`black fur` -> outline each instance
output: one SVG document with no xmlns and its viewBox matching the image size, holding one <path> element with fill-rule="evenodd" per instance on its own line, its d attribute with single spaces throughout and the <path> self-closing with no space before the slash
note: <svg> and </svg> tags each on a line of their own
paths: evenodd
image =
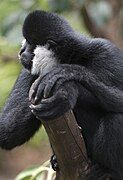
<svg viewBox="0 0 123 180">
<path fill-rule="evenodd" d="M 31 45 L 26 41 L 22 47 L 21 48 L 20 53 L 19 51 L 20 59 L 22 64 L 26 69 L 30 70 L 32 66 L 32 61 L 31 60 L 33 59 L 34 55 L 33 51 L 35 47 L 35 45 Z"/>
<path fill-rule="evenodd" d="M 29 107 L 29 104 L 28 95 L 31 84 L 34 82 L 35 78 L 31 76 L 29 72 L 27 70 L 23 69 L 19 77 L 16 82 L 12 92 L 5 106 L 0 118 L 0 146 L 5 149 L 11 149 L 15 147 L 24 143 L 25 143 L 25 141 L 29 140 L 32 135 L 38 130 L 41 124 L 41 122 L 37 119 L 35 117 L 32 113 Z"/>
<path fill-rule="evenodd" d="M 63 114 L 72 107 L 79 126 L 81 126 L 87 149 L 88 155 L 92 162 L 92 170 L 87 179 L 94 179 L 94 180 L 105 177 L 105 175 L 110 174 L 114 180 L 123 180 L 123 55 L 119 49 L 113 44 L 107 40 L 98 38 L 94 39 L 88 38 L 73 31 L 66 21 L 64 19 L 53 13 L 49 13 L 41 11 L 35 11 L 27 16 L 23 28 L 23 34 L 30 45 L 45 45 L 49 39 L 55 42 L 56 46 L 51 47 L 60 63 L 57 68 L 54 69 L 43 77 L 40 77 L 38 82 L 33 87 L 35 91 L 32 95 L 32 99 L 37 98 L 34 105 L 30 106 L 34 114 L 40 119 L 51 119 L 59 116 Z M 34 123 L 30 125 L 32 115 L 28 106 L 28 102 L 21 98 L 19 102 L 25 104 L 27 111 L 20 115 L 14 118 L 15 122 L 13 121 L 14 126 L 22 127 L 21 121 L 23 121 L 23 130 L 21 134 L 27 134 L 22 136 L 23 142 L 14 144 L 12 137 L 10 142 L 13 147 L 19 143 L 20 144 L 27 140 L 31 136 L 30 132 L 34 132 L 40 124 L 36 118 Z M 5 127 L 11 126 L 11 118 L 13 115 L 11 112 L 11 108 L 8 104 L 8 111 L 10 115 L 5 114 L 1 120 Z M 3 148 L 7 148 L 7 140 L 11 136 L 6 133 L 4 144 Z M 28 94 L 23 90 L 25 99 L 27 100 Z M 29 110 L 29 119 L 22 117 L 27 114 Z M 11 97 L 15 104 L 17 101 L 15 97 L 13 100 L 12 94 Z M 23 95 L 19 90 L 19 97 Z M 25 83 L 20 80 L 20 84 L 22 85 Z M 18 108 L 16 108 L 14 112 L 18 112 Z M 14 131 L 15 135 L 19 132 Z M 4 126 L 2 132 L 4 135 Z M 25 79 L 29 78 L 24 75 Z M 44 95 L 47 99 L 43 99 Z M 36 128 L 33 127 L 35 123 Z M 26 131 L 30 128 L 29 132 Z M 21 108 L 23 109 L 23 104 Z"/>
</svg>

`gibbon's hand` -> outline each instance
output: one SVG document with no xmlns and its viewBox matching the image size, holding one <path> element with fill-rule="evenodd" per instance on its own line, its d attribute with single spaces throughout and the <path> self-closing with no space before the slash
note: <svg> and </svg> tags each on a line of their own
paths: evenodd
<svg viewBox="0 0 123 180">
<path fill-rule="evenodd" d="M 70 109 L 73 109 L 76 103 L 78 95 L 78 91 L 77 84 L 73 81 L 67 81 L 66 70 L 62 66 L 58 66 L 60 67 L 55 68 L 49 73 L 48 73 L 43 77 L 40 76 L 33 84 L 30 90 L 29 97 L 29 98 L 31 102 L 32 103 L 30 107 L 35 116 L 39 119 L 53 119 L 58 117 L 62 115 Z"/>
</svg>

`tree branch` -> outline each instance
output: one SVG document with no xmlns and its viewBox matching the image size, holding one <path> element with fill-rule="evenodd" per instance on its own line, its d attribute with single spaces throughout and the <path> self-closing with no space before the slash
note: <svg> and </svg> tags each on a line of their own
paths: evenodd
<svg viewBox="0 0 123 180">
<path fill-rule="evenodd" d="M 88 7 L 87 9 L 86 4 L 84 4 L 80 9 L 80 14 L 82 18 L 83 16 L 83 20 L 86 27 L 89 32 L 95 37 L 100 37 L 105 38 L 106 36 L 106 35 L 105 31 L 96 25 L 96 24 L 91 17 L 88 11 Z"/>
<path fill-rule="evenodd" d="M 52 146 L 54 152 L 57 158 L 58 163 L 59 167 L 60 170 L 56 173 L 56 180 L 85 180 L 86 178 L 86 174 L 88 170 L 89 164 L 87 157 L 86 149 L 83 137 L 82 136 L 81 131 L 78 125 L 72 112 L 73 111 L 70 111 L 63 116 L 57 119 L 53 120 L 46 121 L 42 121 L 43 124 L 49 137 L 50 142 Z"/>
<path fill-rule="evenodd" d="M 112 17 L 105 23 L 103 27 L 99 27 L 96 23 L 91 16 L 91 15 L 88 9 L 88 5 L 93 1 L 88 0 L 87 3 L 86 1 L 82 7 L 79 7 L 80 14 L 82 18 L 87 29 L 92 35 L 93 36 L 98 38 L 99 37 L 108 39 L 115 43 L 120 49 L 123 49 L 123 33 L 122 29 L 123 25 L 122 11 L 123 7 L 123 2 L 120 0 L 108 0 L 109 5 L 110 4 L 112 11 Z"/>
</svg>

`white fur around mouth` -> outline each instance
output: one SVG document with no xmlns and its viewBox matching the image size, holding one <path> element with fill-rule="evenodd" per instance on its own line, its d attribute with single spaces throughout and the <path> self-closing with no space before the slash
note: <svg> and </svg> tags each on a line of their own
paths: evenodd
<svg viewBox="0 0 123 180">
<path fill-rule="evenodd" d="M 37 75 L 39 74 L 43 75 L 47 73 L 56 65 L 57 65 L 57 61 L 52 50 L 48 50 L 47 46 L 37 46 L 34 51 L 35 56 L 34 57 L 32 61 L 33 61 L 33 63 L 32 67 L 31 72 L 33 75 Z"/>
</svg>

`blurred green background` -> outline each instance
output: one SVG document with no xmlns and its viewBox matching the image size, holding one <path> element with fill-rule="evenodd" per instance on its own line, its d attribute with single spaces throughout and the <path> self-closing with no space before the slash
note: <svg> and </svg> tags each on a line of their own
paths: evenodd
<svg viewBox="0 0 123 180">
<path fill-rule="evenodd" d="M 84 0 L 20 0 L 0 0 L 0 108 L 1 112 L 7 98 L 18 75 L 22 67 L 18 60 L 17 56 L 20 46 L 22 39 L 22 27 L 24 19 L 29 12 L 38 9 L 43 9 L 43 10 L 56 12 L 64 16 L 75 30 L 90 36 L 107 38 L 116 43 L 119 48 L 123 49 L 123 4 L 122 0 Z M 35 165 L 41 164 L 45 160 L 49 159 L 51 152 L 46 134 L 43 128 L 30 140 L 30 142 L 10 152 L 0 150 L 0 179 L 5 180 L 10 180 L 14 178 L 20 171 L 30 166 Z"/>
</svg>

